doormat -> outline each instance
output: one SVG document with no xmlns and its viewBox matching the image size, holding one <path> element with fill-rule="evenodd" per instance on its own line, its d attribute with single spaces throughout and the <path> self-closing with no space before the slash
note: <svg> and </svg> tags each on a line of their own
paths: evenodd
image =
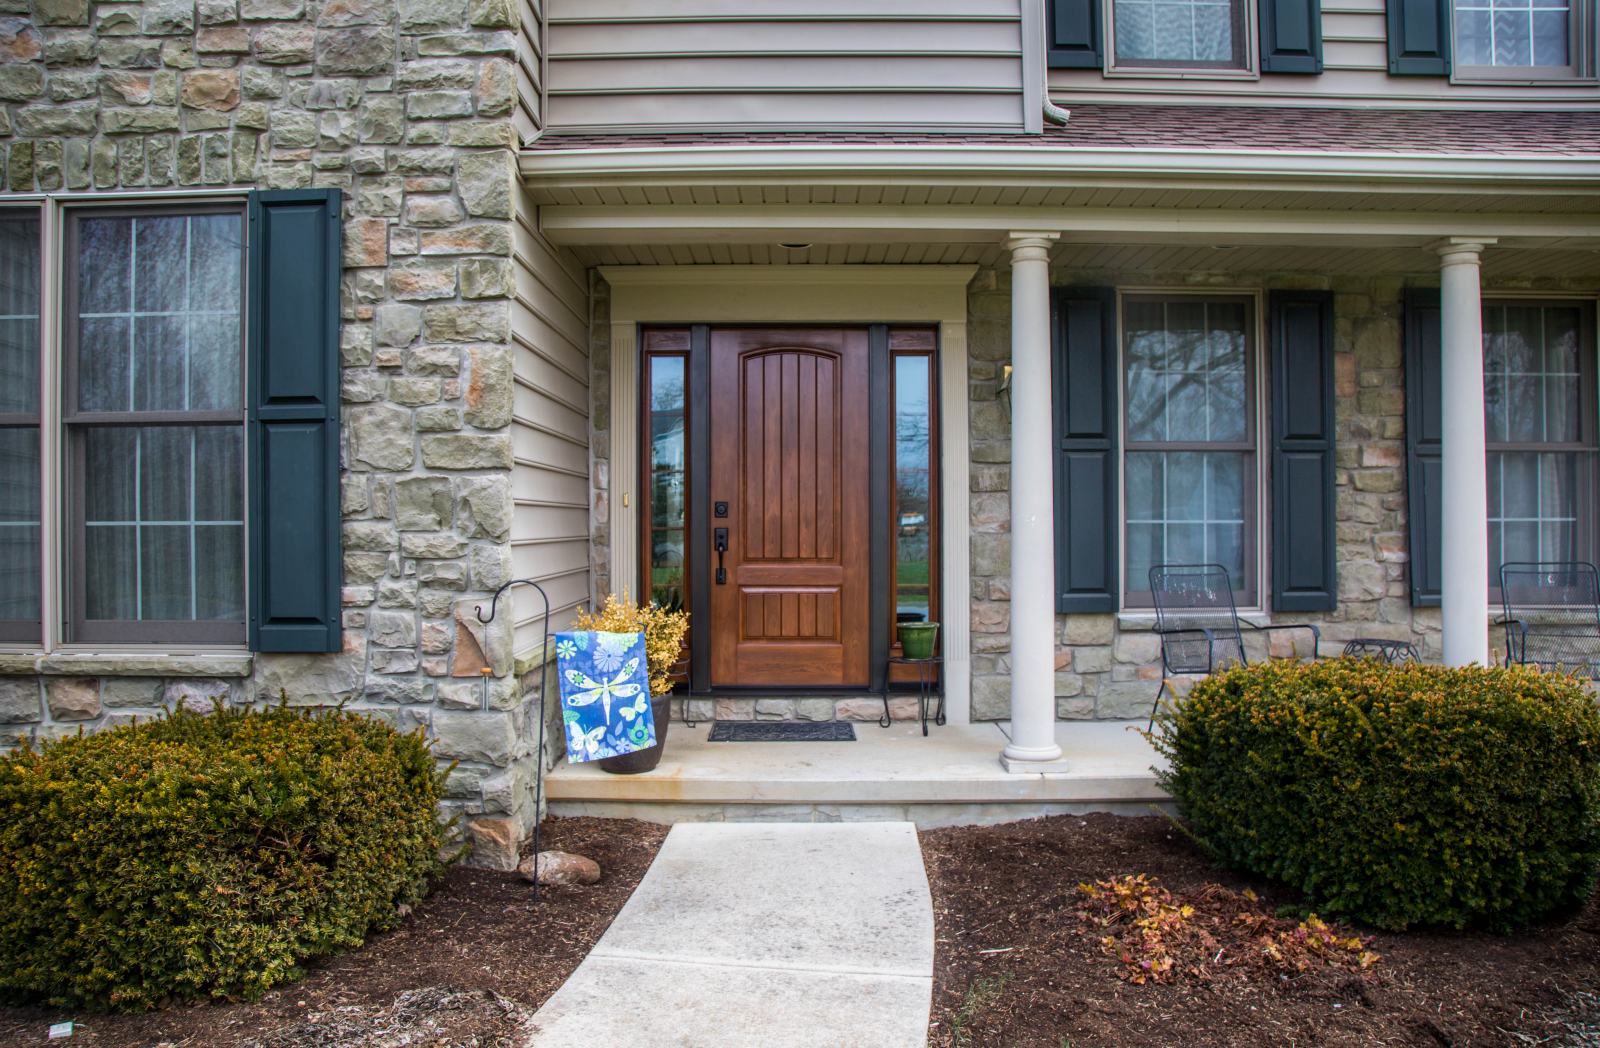
<svg viewBox="0 0 1600 1048">
<path fill-rule="evenodd" d="M 845 721 L 797 722 L 718 721 L 713 724 L 709 736 L 710 742 L 760 742 L 783 741 L 819 742 L 856 741 L 853 722 Z"/>
</svg>

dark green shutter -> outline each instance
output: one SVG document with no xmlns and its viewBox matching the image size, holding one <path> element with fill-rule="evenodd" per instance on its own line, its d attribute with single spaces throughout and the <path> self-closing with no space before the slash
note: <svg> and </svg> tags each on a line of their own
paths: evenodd
<svg viewBox="0 0 1600 1048">
<path fill-rule="evenodd" d="M 1103 64 L 1100 0 L 1047 0 L 1047 60 L 1049 66 L 1061 68 L 1101 68 Z"/>
<path fill-rule="evenodd" d="M 1389 73 L 1393 75 L 1448 76 L 1451 70 L 1450 31 L 1450 0 L 1387 0 L 1387 22 Z"/>
<path fill-rule="evenodd" d="M 1118 567 L 1116 356 L 1113 290 L 1106 288 L 1076 288 L 1057 291 L 1053 311 L 1053 376 L 1055 463 L 1057 611 L 1063 613 L 1109 612 L 1116 610 Z"/>
<path fill-rule="evenodd" d="M 1442 323 L 1439 293 L 1436 289 L 1408 289 L 1404 304 L 1404 331 L 1409 537 L 1409 559 L 1412 605 L 1433 607 L 1440 604 L 1442 563 L 1442 393 L 1441 360 Z"/>
<path fill-rule="evenodd" d="M 1320 0 L 1260 0 L 1259 12 L 1261 63 L 1261 72 L 1292 74 L 1320 74 L 1323 70 L 1322 25 Z"/>
<path fill-rule="evenodd" d="M 267 652 L 333 652 L 341 649 L 340 584 L 342 569 L 339 508 L 339 306 L 341 267 L 341 193 L 331 189 L 253 192 L 249 199 L 248 427 L 249 487 L 250 642 L 253 650 Z"/>
<path fill-rule="evenodd" d="M 1334 462 L 1335 450 L 1333 298 L 1331 291 L 1271 291 L 1269 309 L 1272 380 L 1272 500 L 1273 610 L 1298 612 L 1335 610 L 1337 601 Z"/>
</svg>

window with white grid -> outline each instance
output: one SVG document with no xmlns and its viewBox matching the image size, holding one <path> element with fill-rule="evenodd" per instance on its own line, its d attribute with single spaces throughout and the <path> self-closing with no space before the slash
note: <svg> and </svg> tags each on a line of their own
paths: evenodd
<svg viewBox="0 0 1600 1048">
<path fill-rule="evenodd" d="M 40 524 L 40 429 L 39 398 L 41 241 L 38 210 L 17 208 L 0 210 L 0 640 L 33 640 L 39 637 L 41 611 Z"/>
<path fill-rule="evenodd" d="M 1509 562 L 1589 560 L 1594 556 L 1592 512 L 1595 462 L 1594 346 L 1591 309 L 1586 303 L 1487 303 L 1483 315 L 1489 530 L 1489 569 L 1491 585 L 1498 588 L 1500 565 Z"/>
<path fill-rule="evenodd" d="M 1465 69 L 1570 69 L 1573 65 L 1574 0 L 1454 0 L 1456 63 Z"/>
<path fill-rule="evenodd" d="M 1140 295 L 1123 299 L 1124 565 L 1129 604 L 1149 604 L 1149 568 L 1162 564 L 1219 564 L 1228 570 L 1240 602 L 1253 603 L 1257 589 L 1255 565 L 1256 467 L 1251 300 L 1244 298 L 1161 297 Z"/>
<path fill-rule="evenodd" d="M 243 214 L 236 208 L 201 210 L 73 213 L 68 221 L 64 331 L 71 633 L 74 640 L 236 642 L 244 640 L 244 592 Z"/>
<path fill-rule="evenodd" d="M 1112 11 L 1115 64 L 1119 66 L 1245 69 L 1244 0 L 1114 0 Z"/>
</svg>

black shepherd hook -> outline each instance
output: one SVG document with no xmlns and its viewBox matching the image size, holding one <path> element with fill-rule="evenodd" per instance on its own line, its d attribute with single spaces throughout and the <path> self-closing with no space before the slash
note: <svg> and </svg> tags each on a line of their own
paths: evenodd
<svg viewBox="0 0 1600 1048">
<path fill-rule="evenodd" d="M 539 594 L 543 603 L 543 637 L 539 649 L 538 675 L 539 679 L 538 690 L 538 742 L 535 775 L 535 823 L 533 829 L 533 853 L 534 857 L 533 900 L 537 902 L 539 894 L 539 875 L 540 829 L 542 821 L 542 782 L 545 753 L 545 692 L 550 624 L 550 602 L 547 593 L 538 582 L 528 579 L 514 579 L 500 586 L 492 596 L 489 614 L 485 617 L 481 604 L 475 606 L 475 614 L 479 621 L 486 624 L 492 621 L 496 615 L 498 601 L 502 593 L 514 586 L 521 585 L 532 586 Z"/>
</svg>

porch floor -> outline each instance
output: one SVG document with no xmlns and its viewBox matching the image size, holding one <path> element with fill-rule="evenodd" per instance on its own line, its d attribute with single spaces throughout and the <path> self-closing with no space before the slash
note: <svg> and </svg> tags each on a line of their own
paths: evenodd
<svg viewBox="0 0 1600 1048">
<path fill-rule="evenodd" d="M 927 826 L 997 823 L 1049 814 L 1101 811 L 1141 814 L 1168 802 L 1151 769 L 1160 760 L 1136 729 L 1143 721 L 1058 722 L 1055 733 L 1070 769 L 1057 774 L 1011 774 L 1002 769 L 999 760 L 1009 723 L 933 726 L 925 739 L 916 723 L 898 722 L 885 729 L 873 723 L 857 723 L 855 743 L 709 743 L 707 721 L 693 728 L 674 722 L 661 764 L 652 772 L 633 776 L 608 774 L 594 764 L 559 763 L 546 780 L 551 814 L 634 818 L 660 823 L 695 821 L 827 821 L 904 820 Z"/>
</svg>

